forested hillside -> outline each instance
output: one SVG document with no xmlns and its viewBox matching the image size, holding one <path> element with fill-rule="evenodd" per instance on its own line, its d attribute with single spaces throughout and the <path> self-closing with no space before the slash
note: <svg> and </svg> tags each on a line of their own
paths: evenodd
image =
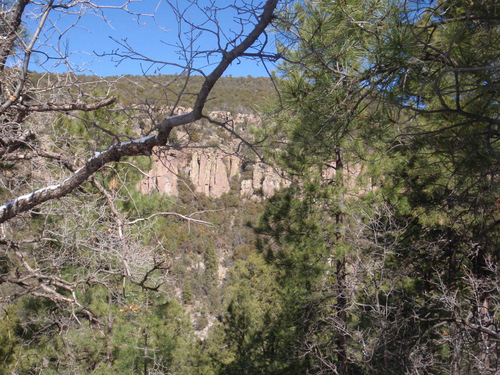
<svg viewBox="0 0 500 375">
<path fill-rule="evenodd" d="M 179 106 L 185 108 L 193 107 L 198 92 L 203 83 L 203 77 L 198 75 L 189 76 L 183 75 L 129 75 L 105 77 L 105 79 L 94 76 L 72 74 L 68 80 L 73 84 L 74 93 L 78 96 L 78 88 L 83 86 L 88 91 L 96 93 L 110 92 L 119 98 L 120 104 L 125 106 L 142 105 L 146 104 L 152 107 L 166 107 L 173 108 Z M 225 111 L 244 114 L 253 113 L 261 113 L 276 93 L 272 82 L 269 78 L 261 77 L 232 77 L 226 76 L 220 78 L 207 100 L 205 108 L 208 112 L 219 111 Z M 32 84 L 44 87 L 61 84 L 56 74 L 33 73 L 29 76 Z M 182 91 L 183 95 L 179 96 Z"/>
<path fill-rule="evenodd" d="M 105 16 L 108 9 L 86 2 L 44 1 L 27 8 L 29 0 L 2 4 L 0 56 L 0 173 L 0 374 L 323 374 L 492 375 L 500 373 L 499 291 L 500 211 L 500 3 L 484 0 L 397 1 L 377 0 L 237 2 L 218 8 L 193 0 L 184 8 L 169 3 L 179 22 L 178 46 L 186 60 L 168 63 L 183 68 L 182 74 L 100 77 L 69 72 L 62 74 L 34 72 L 28 68 L 31 55 L 50 44 L 56 53 L 47 57 L 73 66 L 63 47 L 55 48 L 43 33 L 30 35 L 22 28 L 27 19 L 37 20 L 40 29 L 63 34 L 54 24 L 70 14 Z M 224 77 L 227 66 L 245 58 L 279 63 L 271 78 Z M 139 59 L 160 70 L 167 63 L 144 57 L 125 41 L 113 53 L 116 59 Z M 195 48 L 199 33 L 215 36 L 214 45 Z M 206 18 L 195 21 L 188 16 L 194 5 Z M 126 1 L 114 10 L 136 15 Z M 271 175 L 280 177 L 276 184 L 264 184 Z M 267 51 L 272 35 L 277 45 Z M 220 15 L 230 9 L 233 18 Z M 213 188 L 222 180 L 225 189 Z"/>
</svg>

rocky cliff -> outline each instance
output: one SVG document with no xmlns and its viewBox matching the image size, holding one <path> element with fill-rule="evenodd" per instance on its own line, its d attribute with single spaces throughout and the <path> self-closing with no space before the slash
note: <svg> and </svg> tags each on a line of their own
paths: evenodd
<svg viewBox="0 0 500 375">
<path fill-rule="evenodd" d="M 271 167 L 259 162 L 250 161 L 241 156 L 241 145 L 236 142 L 226 135 L 214 130 L 215 125 L 203 126 L 197 123 L 196 128 L 178 132 L 177 137 L 191 140 L 184 145 L 165 150 L 158 150 L 153 160 L 153 167 L 145 178 L 140 182 L 140 191 L 146 194 L 155 191 L 175 196 L 179 194 L 179 185 L 189 181 L 194 187 L 196 192 L 212 197 L 221 197 L 232 189 L 237 189 L 241 198 L 248 199 L 258 199 L 271 197 L 277 189 L 287 186 L 289 182 L 285 179 Z M 224 112 L 212 112 L 211 117 L 231 126 L 235 131 L 244 132 L 250 124 L 258 126 L 260 121 L 255 115 L 234 115 Z M 201 129 L 205 129 L 204 134 L 199 135 Z M 212 135 L 206 129 L 211 129 Z M 197 136 L 193 137 L 194 132 Z"/>
</svg>

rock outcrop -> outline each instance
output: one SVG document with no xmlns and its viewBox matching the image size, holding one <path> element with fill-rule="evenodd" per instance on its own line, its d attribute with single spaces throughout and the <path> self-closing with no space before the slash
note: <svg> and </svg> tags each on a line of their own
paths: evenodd
<svg viewBox="0 0 500 375">
<path fill-rule="evenodd" d="M 242 180 L 240 186 L 240 196 L 243 198 L 251 198 L 255 199 L 261 195 L 265 198 L 269 198 L 274 195 L 275 192 L 289 185 L 289 181 L 281 177 L 272 167 L 258 163 L 254 165 L 252 172 L 252 179 Z"/>
<path fill-rule="evenodd" d="M 189 181 L 194 186 L 195 192 L 212 197 L 220 197 L 230 191 L 231 187 L 239 189 L 239 195 L 245 199 L 258 199 L 271 197 L 276 191 L 288 185 L 288 181 L 280 176 L 274 169 L 261 163 L 243 163 L 242 158 L 237 155 L 238 147 L 229 140 L 222 139 L 215 134 L 205 139 L 205 145 L 201 142 L 192 143 L 188 146 L 175 150 L 162 151 L 157 153 L 153 160 L 153 168 L 148 172 L 148 176 L 141 181 L 140 190 L 145 194 L 155 191 L 175 196 L 179 195 L 179 185 Z M 252 115 L 237 115 L 231 118 L 229 113 L 223 112 L 211 113 L 212 118 L 228 122 L 239 128 L 254 123 L 258 123 L 259 119 Z M 220 147 L 208 147 L 216 143 Z M 243 165 L 245 165 L 245 173 L 242 172 Z"/>
<path fill-rule="evenodd" d="M 238 156 L 226 154 L 219 150 L 209 149 L 186 148 L 181 151 L 175 151 L 161 152 L 154 157 L 152 170 L 148 172 L 148 176 L 140 182 L 140 191 L 145 194 L 155 191 L 174 196 L 179 195 L 179 185 L 190 180 L 196 192 L 212 197 L 220 197 L 231 190 L 231 186 L 239 188 L 239 194 L 242 198 L 251 199 L 269 198 L 278 190 L 288 185 L 288 181 L 283 178 L 270 167 L 256 162 L 251 168 L 251 178 L 243 179 L 241 170 L 242 162 Z M 231 180 L 235 181 L 235 184 L 231 184 Z M 248 176 L 249 172 L 244 174 Z"/>
</svg>

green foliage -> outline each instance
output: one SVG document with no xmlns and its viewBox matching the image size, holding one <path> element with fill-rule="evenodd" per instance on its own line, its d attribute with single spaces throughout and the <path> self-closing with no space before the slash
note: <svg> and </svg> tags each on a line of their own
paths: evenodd
<svg viewBox="0 0 500 375">
<path fill-rule="evenodd" d="M 2 365 L 0 368 L 0 375 L 8 374 L 12 364 L 15 360 L 15 354 L 19 341 L 16 336 L 16 332 L 21 323 L 21 318 L 17 314 L 17 310 L 16 306 L 9 306 L 8 308 L 2 311 L 0 322 L 0 362 Z"/>
<path fill-rule="evenodd" d="M 94 196 L 96 187 L 87 183 L 72 201 L 52 202 L 47 220 L 35 211 L 31 231 L 44 230 L 44 239 L 37 242 L 23 232 L 13 236 L 20 241 L 30 238 L 24 246 L 27 261 L 38 270 L 50 270 L 76 284 L 78 301 L 99 319 L 95 322 L 79 308 L 65 310 L 46 299 L 24 297 L 0 313 L 0 373 L 61 373 L 270 374 L 322 373 L 357 374 L 492 374 L 498 372 L 498 287 L 499 211 L 498 50 L 500 35 L 494 2 L 451 0 L 424 3 L 417 1 L 354 0 L 334 1 L 297 2 L 274 22 L 281 31 L 279 49 L 286 59 L 276 77 L 280 90 L 281 110 L 271 109 L 271 121 L 253 132 L 269 146 L 267 152 L 290 177 L 291 185 L 267 201 L 257 226 L 255 222 L 265 204 L 241 201 L 234 191 L 218 199 L 199 196 L 189 184 L 182 185 L 178 199 L 158 194 L 143 195 L 136 189 L 141 175 L 127 163 L 116 163 L 93 178 L 114 195 L 117 210 L 128 220 L 147 217 L 164 210 L 190 215 L 194 212 L 214 226 L 193 225 L 173 216 L 157 217 L 126 232 L 124 238 L 137 240 L 135 252 L 154 244 L 154 261 L 166 261 L 168 271 L 156 269 L 158 288 L 147 292 L 121 276 L 120 240 L 103 198 Z M 111 131 L 124 138 L 140 136 L 141 111 L 125 113 L 109 107 L 71 119 L 59 114 L 47 134 L 54 141 L 54 150 L 85 159 L 116 140 Z M 139 95 L 151 110 L 151 122 L 164 115 L 159 109 L 174 105 L 190 107 L 203 77 L 192 77 L 179 98 L 187 76 L 124 76 L 117 80 L 116 91 L 125 104 L 135 104 Z M 252 112 L 254 107 L 265 106 L 272 95 L 269 79 L 227 78 L 220 80 L 206 109 L 236 112 Z M 1 252 L 0 267 L 2 280 L 22 268 L 9 251 Z M 205 123 L 183 129 L 193 142 L 209 138 Z M 241 178 L 249 180 L 254 156 L 247 155 Z M 137 158 L 136 165 L 143 171 L 150 169 L 150 158 Z M 71 299 L 70 292 L 40 279 L 52 290 Z M 207 338 L 197 341 L 192 327 L 209 330 Z M 65 204 L 80 216 L 58 214 Z M 71 78 L 88 84 L 93 78 L 82 76 Z M 250 222 L 260 236 L 256 246 L 252 232 Z M 53 257 L 59 253 L 69 254 L 64 262 Z M 5 162 L 1 167 L 6 174 L 14 167 Z M 226 141 L 227 133 L 217 129 L 218 136 Z M 39 262 L 32 261 L 32 253 L 40 254 Z M 62 174 L 60 166 L 50 172 L 56 175 Z M 172 298 L 180 295 L 184 306 Z"/>
<path fill-rule="evenodd" d="M 279 342 L 275 339 L 273 331 L 269 329 L 272 323 L 279 320 L 278 287 L 274 279 L 275 271 L 272 266 L 267 265 L 263 259 L 257 254 L 252 254 L 246 261 L 237 261 L 230 277 L 234 283 L 231 289 L 231 297 L 228 303 L 227 308 L 221 318 L 221 324 L 215 328 L 208 339 L 204 344 L 204 352 L 208 353 L 213 359 L 213 365 L 220 374 L 255 373 L 276 373 L 277 368 L 270 362 L 269 355 L 279 349 Z"/>
<path fill-rule="evenodd" d="M 60 332 L 51 325 L 52 316 L 48 315 L 46 306 L 35 299 L 27 299 L 4 314 L 1 325 L 2 359 L 6 369 L 16 368 L 16 373 L 27 374 L 36 368 L 45 373 L 70 373 L 75 374 L 94 373 L 99 374 L 109 373 L 110 369 L 117 374 L 135 374 L 147 369 L 155 369 L 170 373 L 185 373 L 183 369 L 190 367 L 189 359 L 184 353 L 191 348 L 193 341 L 190 335 L 191 323 L 180 306 L 172 300 L 167 300 L 161 294 L 147 295 L 136 293 L 128 298 L 110 295 L 108 289 L 97 286 L 87 289 L 86 298 L 82 299 L 90 309 L 104 318 L 105 325 L 97 330 L 86 321 L 82 320 L 82 324 L 71 324 Z"/>
<path fill-rule="evenodd" d="M 425 7 L 418 2 L 353 1 L 333 2 L 302 2 L 280 20 L 284 35 L 283 46 L 289 60 L 282 67 L 281 95 L 285 108 L 276 119 L 270 145 L 287 144 L 273 153 L 278 163 L 293 176 L 293 185 L 270 200 L 260 223 L 261 245 L 267 260 L 284 271 L 279 285 L 287 292 L 280 303 L 287 316 L 274 326 L 289 334 L 289 352 L 298 354 L 282 362 L 290 365 L 298 358 L 306 373 L 329 371 L 363 373 L 402 374 L 421 367 L 430 373 L 495 372 L 496 354 L 484 350 L 490 339 L 463 322 L 474 315 L 477 324 L 497 324 L 476 314 L 476 303 L 488 304 L 488 315 L 499 309 L 491 292 L 498 284 L 496 270 L 498 242 L 498 160 L 497 101 L 498 55 L 498 29 L 486 15 L 491 9 L 489 2 L 437 2 Z M 472 345 L 457 334 L 460 329 L 483 343 Z M 446 351 L 439 349 L 439 341 L 448 343 Z M 443 335 L 442 325 L 453 338 Z"/>
<path fill-rule="evenodd" d="M 216 249 L 212 241 L 208 241 L 204 250 L 205 280 L 205 286 L 212 286 L 216 283 L 218 276 L 217 272 L 218 268 L 218 260 Z"/>
</svg>

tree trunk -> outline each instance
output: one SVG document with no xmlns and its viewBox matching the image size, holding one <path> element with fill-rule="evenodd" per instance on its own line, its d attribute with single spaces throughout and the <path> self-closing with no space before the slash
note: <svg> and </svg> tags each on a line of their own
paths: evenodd
<svg viewBox="0 0 500 375">
<path fill-rule="evenodd" d="M 346 261 L 345 254 L 341 254 L 337 260 L 337 267 L 336 271 L 337 281 L 337 313 L 340 329 L 337 341 L 337 347 L 339 362 L 339 375 L 348 375 L 347 348 L 347 337 L 346 333 L 347 325 L 347 318 L 346 307 L 347 303 L 346 284 Z M 336 179 L 340 189 L 339 200 L 339 211 L 336 217 L 336 223 L 338 227 L 337 232 L 337 244 L 340 244 L 344 238 L 344 227 L 343 229 L 345 215 L 344 210 L 344 194 L 343 190 L 344 186 L 344 168 L 342 151 L 339 148 L 336 152 Z"/>
</svg>

